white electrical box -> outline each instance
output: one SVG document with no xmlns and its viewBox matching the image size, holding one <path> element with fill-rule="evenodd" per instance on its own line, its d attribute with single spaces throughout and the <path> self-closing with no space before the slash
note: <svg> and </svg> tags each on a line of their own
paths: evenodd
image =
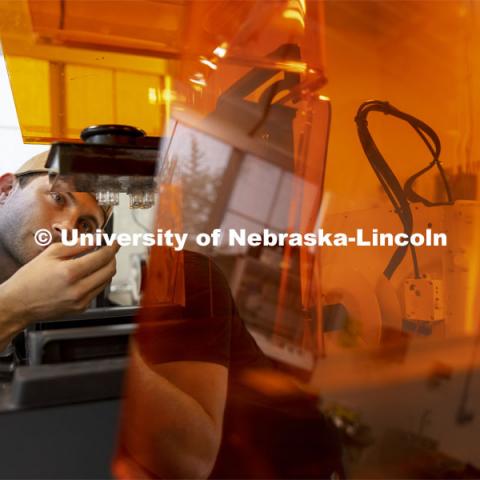
<svg viewBox="0 0 480 480">
<path fill-rule="evenodd" d="M 443 284 L 442 280 L 436 280 L 429 278 L 411 278 L 406 280 L 404 285 L 405 305 L 405 318 L 409 320 L 424 321 L 428 322 L 442 320 L 445 318 L 444 300 L 443 293 Z"/>
</svg>

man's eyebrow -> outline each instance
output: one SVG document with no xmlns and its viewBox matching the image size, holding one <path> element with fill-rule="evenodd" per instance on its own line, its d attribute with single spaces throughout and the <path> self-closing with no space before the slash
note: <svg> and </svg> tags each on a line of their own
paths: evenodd
<svg viewBox="0 0 480 480">
<path fill-rule="evenodd" d="M 74 204 L 74 205 L 78 205 L 78 201 L 77 200 L 71 192 L 65 192 L 65 193 L 71 200 Z"/>
</svg>

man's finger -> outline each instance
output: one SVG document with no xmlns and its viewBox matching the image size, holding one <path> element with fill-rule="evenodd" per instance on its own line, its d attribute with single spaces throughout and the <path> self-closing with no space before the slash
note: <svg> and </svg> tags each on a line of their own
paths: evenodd
<svg viewBox="0 0 480 480">
<path fill-rule="evenodd" d="M 77 256 L 94 250 L 94 246 L 82 245 L 67 246 L 60 242 L 55 242 L 47 247 L 45 250 L 45 255 L 49 255 L 58 258 L 69 258 Z"/>
<path fill-rule="evenodd" d="M 90 276 L 113 260 L 120 247 L 118 244 L 113 244 L 115 245 L 102 247 L 81 257 L 70 260 L 72 268 L 73 268 L 78 279 Z"/>
<path fill-rule="evenodd" d="M 104 284 L 89 292 L 88 293 L 85 297 L 85 300 L 90 304 L 92 300 L 96 297 L 105 289 L 106 285 L 107 284 Z"/>
<path fill-rule="evenodd" d="M 101 287 L 105 288 L 106 285 L 111 279 L 115 273 L 116 269 L 116 263 L 113 257 L 109 262 L 89 275 L 79 281 L 77 285 L 79 289 L 83 292 L 82 296 L 88 295 L 88 293 Z"/>
</svg>

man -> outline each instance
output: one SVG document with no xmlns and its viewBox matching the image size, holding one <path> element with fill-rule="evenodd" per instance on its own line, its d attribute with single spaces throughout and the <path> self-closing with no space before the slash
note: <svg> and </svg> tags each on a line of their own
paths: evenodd
<svg viewBox="0 0 480 480">
<path fill-rule="evenodd" d="M 118 449 L 113 471 L 121 480 L 164 478 L 339 478 L 342 471 L 340 450 L 336 433 L 317 408 L 318 396 L 301 390 L 293 379 L 277 370 L 260 350 L 239 316 L 227 282 L 218 268 L 208 257 L 184 250 L 179 256 L 183 257 L 173 271 L 184 270 L 185 305 L 155 305 L 155 297 L 159 284 L 155 280 L 162 277 L 162 262 L 157 263 L 156 252 L 151 253 L 143 306 L 138 319 L 139 326 L 132 344 Z"/>
<path fill-rule="evenodd" d="M 105 287 L 116 271 L 115 255 L 119 245 L 101 248 L 90 252 L 91 247 L 66 247 L 59 242 L 61 229 L 78 229 L 89 233 L 104 225 L 108 211 L 101 208 L 91 194 L 82 192 L 62 193 L 52 192 L 48 177 L 48 169 L 44 167 L 48 153 L 43 153 L 32 158 L 14 174 L 8 173 L 0 176 L 0 352 L 6 349 L 12 338 L 30 324 L 86 309 L 90 303 Z M 39 247 L 34 240 L 34 233 L 40 229 L 48 229 L 51 233 L 55 242 L 46 248 Z"/>
</svg>

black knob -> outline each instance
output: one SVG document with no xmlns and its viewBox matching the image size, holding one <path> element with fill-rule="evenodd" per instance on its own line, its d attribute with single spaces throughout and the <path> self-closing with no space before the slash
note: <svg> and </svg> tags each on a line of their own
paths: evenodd
<svg viewBox="0 0 480 480">
<path fill-rule="evenodd" d="M 144 131 L 135 127 L 124 125 L 98 125 L 96 126 L 91 126 L 86 128 L 81 132 L 80 136 L 83 141 L 88 144 L 119 145 L 134 145 L 137 143 L 137 139 L 146 135 Z"/>
</svg>

